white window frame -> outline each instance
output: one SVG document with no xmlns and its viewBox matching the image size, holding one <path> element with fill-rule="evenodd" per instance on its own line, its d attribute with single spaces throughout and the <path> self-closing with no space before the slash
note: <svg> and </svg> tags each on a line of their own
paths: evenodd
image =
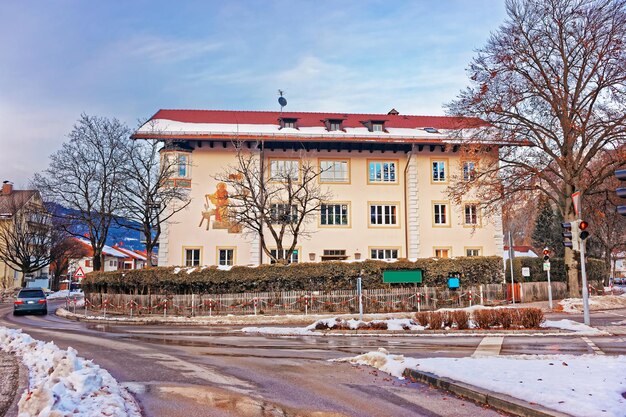
<svg viewBox="0 0 626 417">
<path fill-rule="evenodd" d="M 367 160 L 368 174 L 368 184 L 398 184 L 398 160 Z"/>
<path fill-rule="evenodd" d="M 482 249 L 477 247 L 467 247 L 469 248 L 465 248 L 465 253 L 466 257 L 477 257 L 482 256 Z M 470 251 L 474 251 L 477 253 L 475 254 L 470 254 Z"/>
<path fill-rule="evenodd" d="M 463 224 L 466 226 L 479 226 L 480 224 L 479 209 L 479 205 L 476 203 L 463 203 Z M 468 223 L 468 215 L 470 220 Z M 474 220 L 472 223 L 472 215 Z M 469 213 L 468 211 L 469 208 Z"/>
<path fill-rule="evenodd" d="M 350 204 L 343 202 L 327 202 L 320 205 L 320 221 L 319 225 L 322 227 L 345 227 L 350 225 Z M 334 223 L 339 215 L 340 223 Z"/>
<path fill-rule="evenodd" d="M 450 225 L 450 216 L 449 203 L 443 202 L 433 202 L 433 225 L 441 227 Z"/>
<path fill-rule="evenodd" d="M 269 158 L 270 181 L 282 181 L 289 175 L 290 178 L 295 181 L 299 181 L 300 175 L 300 159 L 291 159 Z"/>
<path fill-rule="evenodd" d="M 290 223 L 292 224 L 298 222 L 298 209 L 295 204 L 281 203 L 272 203 L 270 206 L 270 221 L 274 224 Z M 290 208 L 290 212 L 288 212 L 289 206 Z"/>
<path fill-rule="evenodd" d="M 372 132 L 384 132 L 384 124 L 382 123 L 372 123 Z"/>
<path fill-rule="evenodd" d="M 184 248 L 184 256 L 185 266 L 188 267 L 199 266 L 200 264 L 201 257 L 202 253 L 200 248 Z M 197 251 L 198 258 L 196 260 L 193 254 Z M 191 251 L 192 256 L 190 258 L 189 255 Z"/>
<path fill-rule="evenodd" d="M 218 265 L 223 266 L 233 266 L 235 262 L 235 248 L 229 247 L 217 247 L 217 261 Z M 227 256 L 222 257 L 222 252 Z M 230 251 L 230 257 L 228 255 Z"/>
<path fill-rule="evenodd" d="M 431 159 L 431 183 L 447 183 L 447 161 L 443 160 Z"/>
<path fill-rule="evenodd" d="M 287 261 L 289 264 L 294 263 L 299 263 L 300 261 L 300 252 L 299 248 L 295 248 L 290 257 Z M 274 248 L 269 250 L 272 256 L 276 257 L 278 253 L 278 249 Z M 272 259 L 270 257 L 270 263 L 272 264 L 277 263 Z M 283 253 L 287 253 L 287 249 L 283 249 Z"/>
<path fill-rule="evenodd" d="M 320 179 L 320 183 L 350 183 L 350 164 L 349 160 L 341 160 L 319 159 Z"/>
<path fill-rule="evenodd" d="M 369 226 L 380 226 L 395 227 L 399 226 L 399 204 L 395 203 L 369 203 Z"/>
<path fill-rule="evenodd" d="M 370 248 L 370 259 L 385 260 L 397 260 L 399 257 L 400 249 L 396 248 Z"/>
<path fill-rule="evenodd" d="M 476 179 L 476 174 L 477 162 L 473 160 L 464 160 L 463 163 L 462 167 L 463 173 L 463 177 L 464 181 L 468 181 L 468 182 L 472 181 Z"/>
</svg>

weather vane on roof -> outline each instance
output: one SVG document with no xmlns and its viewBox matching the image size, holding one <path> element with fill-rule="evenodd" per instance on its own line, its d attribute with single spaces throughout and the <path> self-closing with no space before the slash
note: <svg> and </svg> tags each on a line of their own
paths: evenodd
<svg viewBox="0 0 626 417">
<path fill-rule="evenodd" d="M 285 97 L 283 97 L 283 91 L 279 89 L 278 92 L 280 97 L 278 99 L 278 103 L 280 104 L 281 108 L 281 115 L 284 107 L 287 105 L 287 101 Z"/>
</svg>

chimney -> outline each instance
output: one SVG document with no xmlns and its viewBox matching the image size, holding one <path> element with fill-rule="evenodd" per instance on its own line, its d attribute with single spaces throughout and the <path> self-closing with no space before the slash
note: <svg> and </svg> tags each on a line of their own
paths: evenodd
<svg viewBox="0 0 626 417">
<path fill-rule="evenodd" d="M 4 180 L 2 184 L 2 190 L 1 195 L 11 195 L 13 191 L 13 183 L 7 180 Z"/>
</svg>

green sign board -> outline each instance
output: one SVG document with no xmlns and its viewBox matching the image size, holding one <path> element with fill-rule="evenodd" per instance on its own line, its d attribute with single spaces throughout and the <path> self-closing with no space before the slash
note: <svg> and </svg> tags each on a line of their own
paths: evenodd
<svg viewBox="0 0 626 417">
<path fill-rule="evenodd" d="M 383 283 L 422 283 L 422 270 L 389 270 L 383 272 Z"/>
</svg>

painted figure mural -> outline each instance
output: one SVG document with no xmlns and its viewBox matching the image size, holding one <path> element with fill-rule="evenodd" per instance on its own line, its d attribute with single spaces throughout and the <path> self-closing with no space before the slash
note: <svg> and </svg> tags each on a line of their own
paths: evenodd
<svg viewBox="0 0 626 417">
<path fill-rule="evenodd" d="M 222 182 L 219 182 L 214 193 L 205 195 L 204 209 L 202 212 L 202 217 L 199 226 L 201 228 L 206 219 L 206 230 L 209 230 L 210 226 L 214 229 L 228 229 L 229 233 L 240 233 L 240 227 L 232 224 L 229 218 L 228 213 L 229 197 L 226 184 Z M 211 224 L 211 217 L 214 216 L 214 220 Z"/>
</svg>

